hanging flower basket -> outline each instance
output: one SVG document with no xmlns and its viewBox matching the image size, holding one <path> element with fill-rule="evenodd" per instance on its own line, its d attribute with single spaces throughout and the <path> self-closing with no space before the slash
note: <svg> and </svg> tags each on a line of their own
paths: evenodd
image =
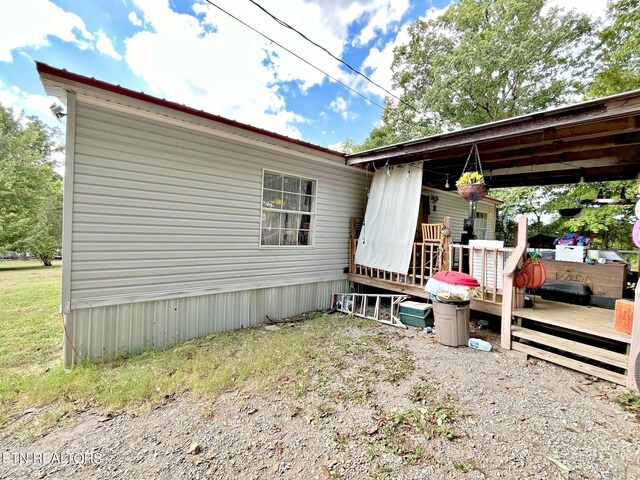
<svg viewBox="0 0 640 480">
<path fill-rule="evenodd" d="M 481 172 L 473 170 L 463 173 L 456 183 L 458 194 L 463 198 L 467 200 L 476 201 L 487 196 L 488 191 L 488 187 L 484 182 L 484 177 Z"/>
<path fill-rule="evenodd" d="M 477 201 L 487 196 L 489 188 L 485 183 L 477 144 L 473 144 L 470 152 L 460 177 L 456 183 L 458 194 L 463 198 L 472 202 Z"/>
<path fill-rule="evenodd" d="M 489 189 L 487 185 L 483 183 L 473 183 L 469 184 L 462 184 L 457 186 L 457 190 L 459 195 L 463 198 L 467 200 L 478 200 L 486 197 Z"/>
</svg>

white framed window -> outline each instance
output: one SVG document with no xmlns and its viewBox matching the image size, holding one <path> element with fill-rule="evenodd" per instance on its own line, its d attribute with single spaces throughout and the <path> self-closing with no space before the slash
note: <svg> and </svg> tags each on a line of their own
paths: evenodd
<svg viewBox="0 0 640 480">
<path fill-rule="evenodd" d="M 476 212 L 476 216 L 474 224 L 474 232 L 477 238 L 483 240 L 487 238 L 488 218 L 488 213 L 484 212 Z"/>
<path fill-rule="evenodd" d="M 316 198 L 317 180 L 270 170 L 263 170 L 260 243 L 260 247 L 280 247 L 284 246 L 313 247 L 315 234 Z"/>
</svg>

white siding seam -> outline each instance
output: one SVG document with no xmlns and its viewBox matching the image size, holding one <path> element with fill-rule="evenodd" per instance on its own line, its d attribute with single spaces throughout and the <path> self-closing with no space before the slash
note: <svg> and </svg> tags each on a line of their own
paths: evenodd
<svg viewBox="0 0 640 480">
<path fill-rule="evenodd" d="M 151 110 L 147 111 L 142 110 L 138 107 L 127 104 L 116 103 L 93 96 L 89 96 L 82 92 L 75 90 L 82 97 L 82 101 L 88 104 L 107 108 L 116 111 L 124 112 L 141 118 L 153 120 L 170 125 L 179 126 L 217 137 L 239 141 L 277 152 L 292 154 L 305 159 L 328 164 L 333 167 L 346 169 L 353 171 L 354 167 L 346 166 L 346 160 L 334 161 L 324 158 L 318 158 L 319 154 L 328 156 L 332 154 L 317 151 L 317 155 L 301 152 L 295 149 L 260 141 L 256 139 L 237 133 L 229 133 L 218 128 L 233 129 L 240 129 L 236 127 L 223 125 L 214 126 L 214 120 L 209 121 L 187 114 L 183 115 L 191 117 L 190 120 L 179 118 Z M 286 141 L 273 138 L 272 140 L 286 143 Z M 301 149 L 307 149 L 302 145 L 297 147 Z M 150 109 L 154 106 L 148 103 Z M 255 132 L 255 136 L 261 135 Z"/>
<path fill-rule="evenodd" d="M 62 271 L 61 308 L 62 313 L 68 313 L 70 310 L 71 288 L 71 281 L 73 242 L 74 173 L 75 165 L 76 121 L 77 110 L 76 109 L 76 95 L 70 92 L 67 96 L 66 108 L 67 106 L 66 129 L 65 160 L 65 174 L 63 186 L 63 225 L 62 248 L 63 246 Z"/>
<path fill-rule="evenodd" d="M 102 297 L 84 298 L 71 301 L 71 309 L 74 310 L 85 308 L 97 307 L 162 300 L 193 297 L 215 294 L 248 291 L 272 288 L 285 287 L 299 285 L 306 285 L 320 282 L 337 281 L 344 281 L 347 277 L 345 273 L 340 275 L 326 276 L 321 277 L 311 280 L 306 280 L 290 279 L 286 281 L 280 280 L 276 282 L 265 282 L 249 284 L 244 284 L 222 285 L 215 287 L 199 289 L 176 291 L 155 292 L 147 294 L 129 295 L 122 295 L 106 297 Z"/>
</svg>

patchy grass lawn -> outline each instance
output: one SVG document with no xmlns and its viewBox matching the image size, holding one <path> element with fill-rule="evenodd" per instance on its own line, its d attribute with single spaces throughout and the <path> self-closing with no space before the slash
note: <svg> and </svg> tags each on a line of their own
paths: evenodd
<svg viewBox="0 0 640 480">
<path fill-rule="evenodd" d="M 304 322 L 288 324 L 273 330 L 258 328 L 216 334 L 169 348 L 151 350 L 107 363 L 66 369 L 61 364 L 61 349 L 62 330 L 59 309 L 60 267 L 41 268 L 32 262 L 13 262 L 0 270 L 1 313 L 0 350 L 0 428 L 7 428 L 28 437 L 40 434 L 47 428 L 76 413 L 92 409 L 104 413 L 120 411 L 144 412 L 174 396 L 187 392 L 197 397 L 213 399 L 219 393 L 227 389 L 247 386 L 258 391 L 267 391 L 275 387 L 290 389 L 292 395 L 302 396 L 312 389 L 333 400 L 375 403 L 374 384 L 382 379 L 393 383 L 408 377 L 413 371 L 413 360 L 405 349 L 391 345 L 381 332 L 373 332 L 376 324 L 366 320 L 319 314 Z M 343 385 L 337 389 L 331 379 L 355 363 L 361 363 L 361 367 L 344 376 Z M 331 415 L 327 412 L 318 412 L 319 417 Z"/>
<path fill-rule="evenodd" d="M 0 379 L 12 374 L 40 373 L 59 362 L 61 354 L 62 326 L 62 318 L 59 312 L 60 298 L 60 262 L 54 262 L 53 267 L 44 267 L 41 262 L 33 260 L 27 261 L 18 260 L 14 261 L 0 261 Z"/>
</svg>

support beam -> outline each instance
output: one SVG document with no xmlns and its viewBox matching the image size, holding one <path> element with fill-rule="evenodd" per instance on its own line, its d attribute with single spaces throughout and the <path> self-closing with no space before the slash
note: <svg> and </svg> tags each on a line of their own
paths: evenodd
<svg viewBox="0 0 640 480">
<path fill-rule="evenodd" d="M 526 216 L 522 215 L 519 219 L 517 229 L 517 239 L 516 248 L 505 264 L 503 270 L 503 293 L 501 319 L 501 347 L 507 350 L 511 350 L 511 331 L 514 289 L 514 275 L 520 261 L 526 251 L 527 241 L 527 228 L 528 220 Z"/>
<path fill-rule="evenodd" d="M 636 377 L 640 372 L 637 371 L 638 360 L 638 356 L 640 356 L 640 283 L 636 288 L 635 293 L 634 310 L 631 337 L 631 343 L 629 349 L 629 365 L 627 379 L 627 387 L 632 390 L 640 391 L 640 384 L 636 381 Z"/>
</svg>

